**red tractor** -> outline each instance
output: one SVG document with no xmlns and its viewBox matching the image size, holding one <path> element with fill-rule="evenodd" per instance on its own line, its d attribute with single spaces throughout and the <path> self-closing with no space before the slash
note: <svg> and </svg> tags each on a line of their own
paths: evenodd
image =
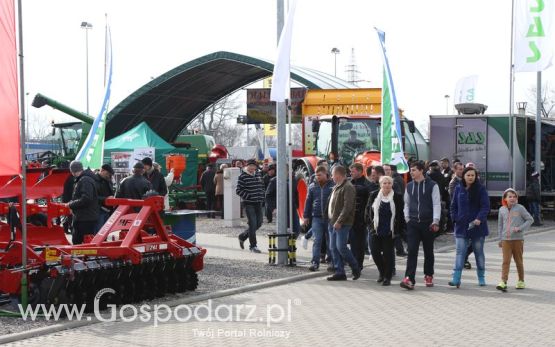
<svg viewBox="0 0 555 347">
<path fill-rule="evenodd" d="M 293 168 L 297 175 L 303 178 L 298 180 L 299 206 L 299 213 L 302 217 L 309 180 L 319 159 L 325 159 L 338 162 L 346 167 L 355 162 L 361 163 L 365 169 L 369 166 L 381 163 L 381 145 L 380 141 L 381 121 L 381 88 L 376 88 L 360 89 L 308 90 L 302 106 L 303 151 L 302 155 L 294 159 Z M 407 158 L 428 159 L 428 146 L 423 137 L 415 127 L 414 122 L 402 117 L 401 122 L 403 144 Z"/>
</svg>

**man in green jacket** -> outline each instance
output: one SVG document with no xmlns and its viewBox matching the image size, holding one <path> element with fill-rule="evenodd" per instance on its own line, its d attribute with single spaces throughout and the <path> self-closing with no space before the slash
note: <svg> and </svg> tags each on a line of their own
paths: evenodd
<svg viewBox="0 0 555 347">
<path fill-rule="evenodd" d="M 328 231 L 330 238 L 330 247 L 333 253 L 333 258 L 335 269 L 335 274 L 326 279 L 330 281 L 339 281 L 347 279 L 344 269 L 343 258 L 347 261 L 352 270 L 353 280 L 357 280 L 360 276 L 361 271 L 357 262 L 352 253 L 347 247 L 347 243 L 350 230 L 354 222 L 356 191 L 352 184 L 346 180 L 346 170 L 343 166 L 335 165 L 332 171 L 332 179 L 336 183 L 330 196 L 327 211 L 329 219 Z"/>
</svg>

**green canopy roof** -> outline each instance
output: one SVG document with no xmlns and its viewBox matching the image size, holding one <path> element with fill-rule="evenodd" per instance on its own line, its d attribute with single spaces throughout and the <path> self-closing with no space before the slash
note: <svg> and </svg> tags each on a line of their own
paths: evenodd
<svg viewBox="0 0 555 347">
<path fill-rule="evenodd" d="M 156 154 L 161 153 L 165 153 L 175 149 L 175 147 L 168 143 L 154 132 L 145 122 L 142 122 L 130 130 L 104 143 L 104 152 L 125 151 L 131 151 L 135 148 L 155 147 L 156 151 Z"/>
</svg>

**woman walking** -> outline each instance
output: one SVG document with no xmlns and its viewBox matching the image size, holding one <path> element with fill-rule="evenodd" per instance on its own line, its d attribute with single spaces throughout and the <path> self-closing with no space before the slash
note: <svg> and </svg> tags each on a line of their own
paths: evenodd
<svg viewBox="0 0 555 347">
<path fill-rule="evenodd" d="M 366 208 L 365 218 L 371 235 L 371 255 L 378 269 L 379 273 L 378 283 L 382 283 L 383 286 L 389 286 L 391 283 L 392 272 L 394 267 L 394 238 L 400 236 L 405 224 L 403 209 L 404 205 L 403 196 L 393 191 L 393 179 L 388 176 L 383 176 L 379 178 L 380 189 L 372 193 L 369 198 Z"/>
<path fill-rule="evenodd" d="M 485 286 L 485 257 L 483 248 L 485 238 L 489 233 L 487 222 L 487 218 L 490 208 L 489 197 L 485 188 L 479 181 L 477 170 L 473 167 L 466 167 L 463 172 L 463 176 L 461 182 L 456 186 L 450 210 L 452 220 L 455 224 L 456 252 L 456 259 L 452 279 L 448 285 L 459 287 L 461 282 L 461 275 L 465 260 L 469 243 L 475 255 L 478 280 L 480 286 Z"/>
</svg>

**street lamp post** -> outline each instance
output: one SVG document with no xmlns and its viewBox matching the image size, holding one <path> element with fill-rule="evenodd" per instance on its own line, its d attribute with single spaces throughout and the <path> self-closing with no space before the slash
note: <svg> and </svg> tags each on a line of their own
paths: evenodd
<svg viewBox="0 0 555 347">
<path fill-rule="evenodd" d="M 527 102 L 516 102 L 519 115 L 525 115 L 527 106 Z"/>
<path fill-rule="evenodd" d="M 449 100 L 450 96 L 448 95 L 444 95 L 444 97 L 446 101 L 446 115 L 450 114 L 449 113 Z"/>
<path fill-rule="evenodd" d="M 332 47 L 331 53 L 334 54 L 334 76 L 337 77 L 337 56 L 340 52 L 340 50 L 338 48 L 334 47 L 333 49 Z"/>
<path fill-rule="evenodd" d="M 86 110 L 87 114 L 91 114 L 89 112 L 89 65 L 88 60 L 89 62 L 88 45 L 88 30 L 93 28 L 91 27 L 93 27 L 91 23 L 87 22 L 82 22 L 81 24 L 81 28 L 85 30 L 86 44 Z"/>
</svg>

